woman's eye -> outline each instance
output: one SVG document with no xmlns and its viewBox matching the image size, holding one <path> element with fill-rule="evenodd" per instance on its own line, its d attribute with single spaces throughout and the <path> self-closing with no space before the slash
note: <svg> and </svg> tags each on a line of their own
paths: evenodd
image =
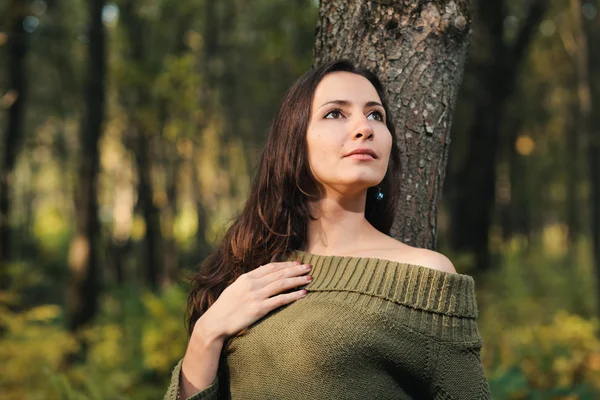
<svg viewBox="0 0 600 400">
<path fill-rule="evenodd" d="M 333 110 L 325 114 L 324 118 L 327 119 L 337 119 L 341 117 L 342 117 L 341 111 L 339 110 Z"/>
<path fill-rule="evenodd" d="M 384 120 L 383 115 L 382 113 L 378 111 L 374 111 L 368 115 L 368 118 L 375 119 L 375 120 L 383 122 Z M 372 117 L 374 118 L 371 118 Z"/>
</svg>

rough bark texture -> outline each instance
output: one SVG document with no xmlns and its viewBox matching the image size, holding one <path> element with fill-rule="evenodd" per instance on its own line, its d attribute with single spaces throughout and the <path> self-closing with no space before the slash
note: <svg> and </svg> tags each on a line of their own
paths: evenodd
<svg viewBox="0 0 600 400">
<path fill-rule="evenodd" d="M 97 191 L 97 181 L 99 165 L 99 153 L 98 144 L 101 134 L 105 111 L 105 95 L 104 86 L 106 71 L 105 33 L 102 18 L 103 0 L 90 0 L 89 44 L 88 53 L 88 72 L 85 96 L 85 113 L 81 130 L 82 159 L 78 179 L 78 189 L 76 195 L 76 219 L 77 233 L 72 241 L 69 256 L 69 265 L 73 275 L 69 290 L 68 308 L 69 312 L 69 327 L 73 332 L 91 320 L 97 312 L 100 287 L 100 276 L 97 243 L 97 238 L 99 229 Z"/>
<path fill-rule="evenodd" d="M 446 167 L 452 117 L 459 86 L 462 79 L 465 58 L 471 35 L 468 0 L 414 0 L 392 1 L 338 0 L 322 0 L 319 9 L 319 20 L 314 51 L 316 65 L 340 58 L 346 58 L 377 73 L 386 87 L 397 130 L 398 144 L 401 155 L 401 179 L 400 198 L 391 235 L 407 244 L 425 248 L 436 248 L 437 213 Z"/>
</svg>

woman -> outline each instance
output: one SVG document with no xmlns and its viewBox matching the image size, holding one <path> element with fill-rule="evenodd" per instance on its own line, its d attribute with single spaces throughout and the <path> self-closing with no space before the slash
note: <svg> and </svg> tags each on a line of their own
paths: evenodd
<svg viewBox="0 0 600 400">
<path fill-rule="evenodd" d="M 184 358 L 175 368 L 166 399 L 456 399 L 484 399 L 491 398 L 479 356 L 482 343 L 476 324 L 477 311 L 472 277 L 457 274 L 451 262 L 440 253 L 408 246 L 389 236 L 395 206 L 399 160 L 393 123 L 380 81 L 370 72 L 339 60 L 306 73 L 288 91 L 270 129 L 257 174 L 244 209 L 225 236 L 219 248 L 204 262 L 193 281 L 188 303 L 190 341 Z"/>
</svg>

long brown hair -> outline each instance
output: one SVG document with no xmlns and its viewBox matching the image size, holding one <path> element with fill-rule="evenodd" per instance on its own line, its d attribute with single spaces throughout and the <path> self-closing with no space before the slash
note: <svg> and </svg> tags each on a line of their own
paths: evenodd
<svg viewBox="0 0 600 400">
<path fill-rule="evenodd" d="M 191 336 L 196 321 L 217 299 L 224 289 L 236 280 L 240 275 L 267 263 L 284 260 L 295 250 L 302 250 L 307 243 L 307 223 L 310 217 L 307 201 L 321 190 L 310 172 L 307 155 L 306 135 L 311 113 L 313 96 L 319 83 L 327 74 L 335 72 L 350 72 L 364 77 L 369 80 L 376 90 L 386 112 L 386 124 L 392 136 L 392 149 L 386 174 L 379 186 L 384 194 L 383 200 L 376 200 L 377 187 L 368 188 L 365 212 L 365 218 L 379 231 L 388 234 L 392 225 L 398 188 L 399 157 L 394 126 L 383 86 L 376 75 L 345 60 L 339 60 L 321 66 L 306 73 L 293 84 L 286 94 L 272 122 L 247 201 L 215 251 L 204 260 L 199 271 L 191 280 L 191 292 L 188 298 L 188 331 Z"/>
</svg>

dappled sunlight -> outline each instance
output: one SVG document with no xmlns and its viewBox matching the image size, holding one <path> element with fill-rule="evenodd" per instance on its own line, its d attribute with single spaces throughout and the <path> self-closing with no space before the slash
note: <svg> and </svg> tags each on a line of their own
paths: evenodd
<svg viewBox="0 0 600 400">
<path fill-rule="evenodd" d="M 71 232 L 72 227 L 69 220 L 65 216 L 63 211 L 56 207 L 48 206 L 37 208 L 33 225 L 33 233 L 43 248 L 50 252 L 62 250 L 62 247 L 67 240 Z"/>
<path fill-rule="evenodd" d="M 566 225 L 560 224 L 554 224 L 544 228 L 542 235 L 543 251 L 548 256 L 555 259 L 559 259 L 566 256 L 568 243 L 568 230 Z"/>
<path fill-rule="evenodd" d="M 194 238 L 198 231 L 198 217 L 196 209 L 189 204 L 182 208 L 181 212 L 177 216 L 173 228 L 174 232 L 173 233 L 179 244 L 184 248 L 188 248 L 194 244 Z"/>
</svg>

